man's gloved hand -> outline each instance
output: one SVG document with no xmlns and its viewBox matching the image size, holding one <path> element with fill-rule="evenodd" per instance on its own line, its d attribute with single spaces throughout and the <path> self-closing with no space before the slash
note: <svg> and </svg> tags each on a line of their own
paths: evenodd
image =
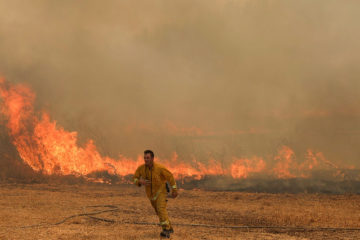
<svg viewBox="0 0 360 240">
<path fill-rule="evenodd" d="M 175 198 L 179 195 L 178 194 L 177 190 L 173 190 L 171 196 L 173 197 L 171 198 Z"/>
</svg>

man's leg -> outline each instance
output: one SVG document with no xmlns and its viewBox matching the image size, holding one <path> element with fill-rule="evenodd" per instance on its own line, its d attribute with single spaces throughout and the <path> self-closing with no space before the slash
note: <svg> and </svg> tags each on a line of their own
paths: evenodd
<svg viewBox="0 0 360 240">
<path fill-rule="evenodd" d="M 155 202 L 156 202 L 156 210 L 159 218 L 160 224 L 163 230 L 171 230 L 172 228 L 169 220 L 167 211 L 166 207 L 167 203 L 166 198 L 166 194 L 159 194 L 159 195 Z"/>
</svg>

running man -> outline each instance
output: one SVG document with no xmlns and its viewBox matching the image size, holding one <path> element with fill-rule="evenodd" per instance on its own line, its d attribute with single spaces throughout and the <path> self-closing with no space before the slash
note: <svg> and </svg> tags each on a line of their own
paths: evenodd
<svg viewBox="0 0 360 240">
<path fill-rule="evenodd" d="M 145 186 L 146 193 L 159 219 L 162 230 L 159 236 L 170 238 L 170 234 L 174 232 L 174 231 L 169 220 L 168 215 L 166 208 L 167 200 L 167 182 L 169 182 L 171 186 L 172 192 L 172 197 L 176 198 L 178 194 L 177 189 L 176 183 L 172 174 L 172 173 L 163 166 L 157 163 L 154 163 L 154 155 L 153 151 L 149 150 L 144 150 L 144 161 L 145 163 L 138 167 L 134 175 L 134 183 L 139 187 L 143 185 Z"/>
</svg>

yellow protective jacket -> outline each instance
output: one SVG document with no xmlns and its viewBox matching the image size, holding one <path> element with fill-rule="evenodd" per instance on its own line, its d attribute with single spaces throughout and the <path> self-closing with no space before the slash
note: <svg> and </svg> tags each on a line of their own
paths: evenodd
<svg viewBox="0 0 360 240">
<path fill-rule="evenodd" d="M 134 182 L 137 186 L 141 186 L 142 185 L 138 182 L 140 178 L 148 180 L 151 182 L 150 186 L 145 186 L 147 195 L 150 200 L 155 201 L 159 195 L 159 194 L 164 193 L 162 194 L 167 194 L 166 187 L 166 182 L 169 182 L 173 191 L 177 191 L 177 188 L 175 180 L 171 172 L 161 165 L 156 163 L 153 163 L 153 165 L 151 169 L 144 164 L 138 167 L 135 173 L 133 178 Z"/>
</svg>

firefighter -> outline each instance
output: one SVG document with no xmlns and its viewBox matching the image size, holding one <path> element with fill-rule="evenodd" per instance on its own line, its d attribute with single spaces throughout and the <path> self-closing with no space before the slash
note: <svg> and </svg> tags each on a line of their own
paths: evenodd
<svg viewBox="0 0 360 240">
<path fill-rule="evenodd" d="M 134 182 L 137 186 L 145 186 L 146 193 L 159 219 L 162 230 L 159 236 L 170 238 L 170 233 L 174 232 L 168 217 L 168 214 L 166 209 L 167 199 L 167 182 L 170 183 L 171 193 L 171 197 L 176 198 L 178 194 L 176 183 L 172 174 L 172 173 L 163 166 L 157 163 L 154 163 L 154 155 L 153 151 L 149 150 L 144 150 L 144 161 L 145 163 L 138 167 L 135 173 L 133 178 Z"/>
</svg>

